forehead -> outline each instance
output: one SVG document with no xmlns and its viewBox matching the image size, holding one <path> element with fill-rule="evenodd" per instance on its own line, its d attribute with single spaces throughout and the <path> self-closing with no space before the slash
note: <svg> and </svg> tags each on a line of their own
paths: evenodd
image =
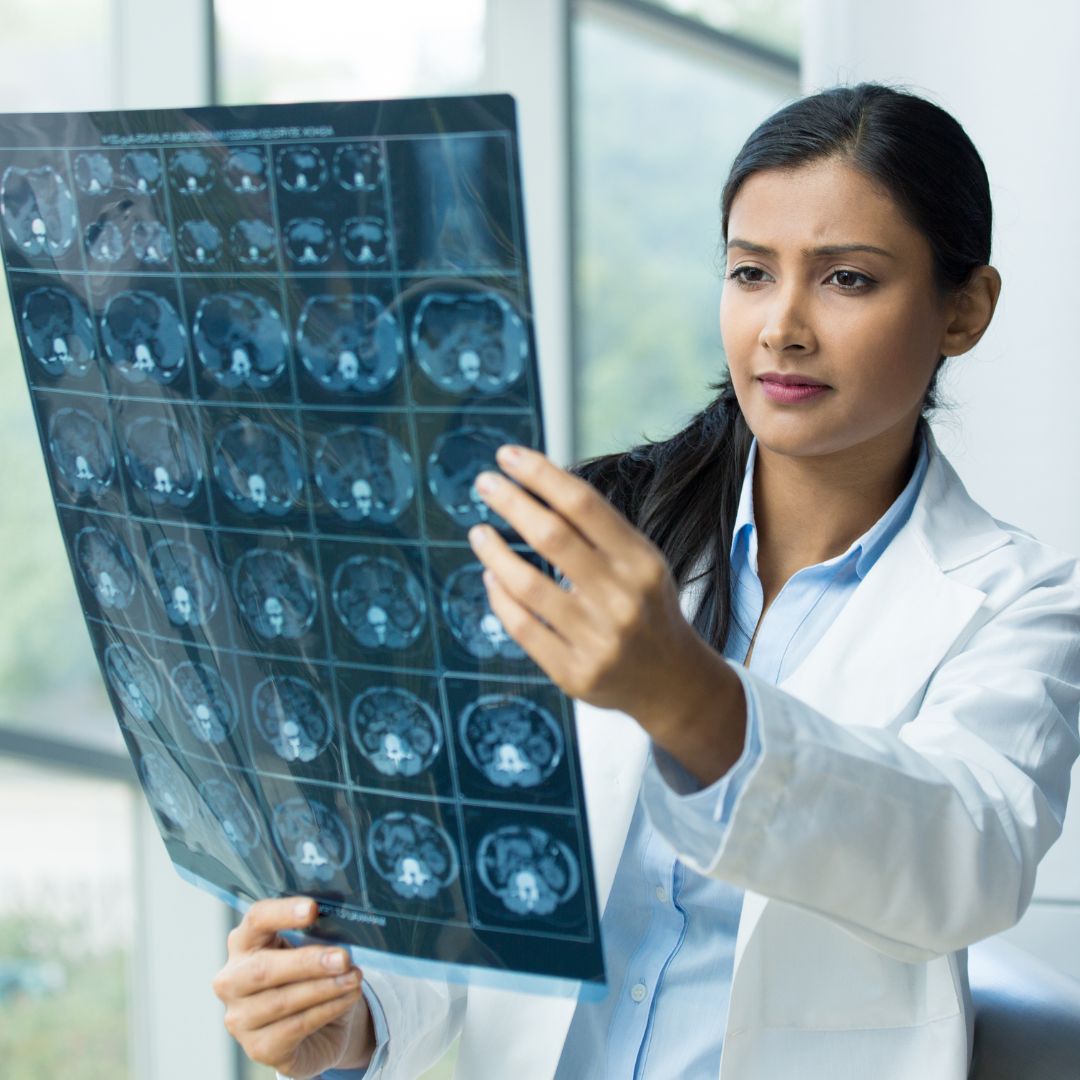
<svg viewBox="0 0 1080 1080">
<path fill-rule="evenodd" d="M 908 222 L 891 196 L 864 174 L 835 158 L 792 169 L 771 168 L 752 174 L 737 191 L 729 216 L 728 235 L 783 251 L 787 248 L 856 242 L 872 244 L 900 254 L 921 252 L 927 245 L 924 236 Z"/>
</svg>

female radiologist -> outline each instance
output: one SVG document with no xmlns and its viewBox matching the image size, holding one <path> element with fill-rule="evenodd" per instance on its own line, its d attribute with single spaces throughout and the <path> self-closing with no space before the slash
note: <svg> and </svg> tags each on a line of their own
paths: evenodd
<svg viewBox="0 0 1080 1080">
<path fill-rule="evenodd" d="M 969 1069 L 973 1026 L 965 947 L 1018 922 L 1031 898 L 1038 862 L 1062 830 L 1071 766 L 1080 751 L 1080 563 L 976 504 L 937 445 L 927 420 L 941 364 L 977 344 L 991 320 L 1002 283 L 990 260 L 991 202 L 981 157 L 950 114 L 907 90 L 868 83 L 831 88 L 788 105 L 759 125 L 737 155 L 721 197 L 726 276 L 719 317 L 728 367 L 716 398 L 674 437 L 561 470 L 536 450 L 502 448 L 482 494 L 561 573 L 561 583 L 541 574 L 484 526 L 469 536 L 488 573 L 489 603 L 508 631 L 575 702 L 611 992 L 594 1005 L 352 969 L 342 948 L 286 947 L 277 930 L 302 930 L 314 917 L 310 898 L 259 900 L 228 937 L 229 960 L 213 981 L 229 1030 L 250 1057 L 294 1078 L 416 1078 L 460 1035 L 457 1076 L 470 1080 L 625 1080 L 629 1078 L 961 1080 Z"/>
</svg>

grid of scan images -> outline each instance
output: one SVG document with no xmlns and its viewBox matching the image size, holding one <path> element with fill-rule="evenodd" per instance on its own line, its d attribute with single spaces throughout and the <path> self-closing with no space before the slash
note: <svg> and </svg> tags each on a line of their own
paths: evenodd
<svg viewBox="0 0 1080 1080">
<path fill-rule="evenodd" d="M 305 893 L 321 900 L 316 935 L 415 959 L 603 983 L 598 922 L 571 702 L 508 634 L 491 609 L 466 530 L 486 519 L 542 571 L 555 573 L 477 494 L 473 481 L 504 441 L 544 448 L 525 249 L 514 106 L 507 95 L 399 101 L 0 117 L 0 215 L 10 297 L 57 510 L 89 629 L 124 737 L 173 862 L 191 879 L 241 907 L 256 897 Z"/>
</svg>

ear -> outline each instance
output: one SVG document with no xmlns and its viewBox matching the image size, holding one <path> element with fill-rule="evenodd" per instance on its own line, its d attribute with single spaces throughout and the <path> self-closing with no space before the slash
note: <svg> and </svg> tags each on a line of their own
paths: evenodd
<svg viewBox="0 0 1080 1080">
<path fill-rule="evenodd" d="M 970 350 L 982 337 L 992 318 L 1002 286 L 1001 276 L 993 266 L 985 265 L 974 268 L 966 283 L 951 297 L 947 308 L 949 316 L 945 331 L 941 339 L 940 354 L 948 356 L 960 355 Z"/>
</svg>

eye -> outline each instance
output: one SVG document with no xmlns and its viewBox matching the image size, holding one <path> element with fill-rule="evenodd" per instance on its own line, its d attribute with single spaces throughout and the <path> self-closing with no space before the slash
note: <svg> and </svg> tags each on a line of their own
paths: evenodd
<svg viewBox="0 0 1080 1080">
<path fill-rule="evenodd" d="M 762 269 L 757 267 L 744 265 L 736 268 L 726 275 L 729 280 L 734 280 L 743 285 L 749 285 L 761 283 L 756 279 L 748 279 L 742 275 L 748 272 L 766 273 Z"/>
<path fill-rule="evenodd" d="M 840 276 L 845 276 L 850 279 L 853 278 L 860 279 L 867 284 L 861 285 L 845 285 L 838 281 L 837 284 L 842 290 L 852 292 L 858 292 L 865 291 L 870 288 L 874 284 L 873 280 L 863 273 L 846 269 L 836 269 L 830 274 L 830 278 Z"/>
</svg>

